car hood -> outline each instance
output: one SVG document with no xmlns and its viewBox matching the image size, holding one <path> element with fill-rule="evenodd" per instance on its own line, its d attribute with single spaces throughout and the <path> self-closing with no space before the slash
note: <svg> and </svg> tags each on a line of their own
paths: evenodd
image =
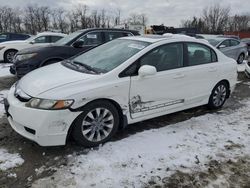
<svg viewBox="0 0 250 188">
<path fill-rule="evenodd" d="M 24 44 L 29 42 L 25 40 L 15 40 L 17 41 L 13 41 L 1 42 L 1 45 L 5 46 L 3 45 L 16 44 Z"/>
<path fill-rule="evenodd" d="M 39 95 L 53 89 L 80 81 L 87 80 L 99 76 L 97 75 L 87 74 L 75 71 L 68 68 L 64 66 L 60 63 L 56 63 L 51 65 L 40 68 L 24 76 L 18 83 L 18 87 L 24 92 L 28 95 L 34 97 L 39 97 Z"/>
<path fill-rule="evenodd" d="M 42 51 L 47 51 L 45 50 L 49 51 L 55 48 L 55 46 L 51 44 L 49 44 L 45 46 L 33 46 L 29 48 L 26 48 L 21 50 L 16 54 L 23 54 L 36 53 Z"/>
</svg>

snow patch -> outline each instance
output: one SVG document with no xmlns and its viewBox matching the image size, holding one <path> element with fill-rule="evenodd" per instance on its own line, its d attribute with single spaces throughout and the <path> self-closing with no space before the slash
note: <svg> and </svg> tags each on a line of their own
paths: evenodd
<svg viewBox="0 0 250 188">
<path fill-rule="evenodd" d="M 4 97 L 5 99 L 8 93 L 8 90 L 3 90 L 1 91 L 0 92 L 0 118 L 3 117 L 4 113 L 5 113 L 4 104 Z"/>
<path fill-rule="evenodd" d="M 39 180 L 34 184 L 34 188 L 55 185 L 59 187 L 144 187 L 153 177 L 168 177 L 177 170 L 188 172 L 195 170 L 205 170 L 209 161 L 214 160 L 222 161 L 239 157 L 246 153 L 250 153 L 250 102 L 246 101 L 245 106 L 236 111 L 228 110 L 222 110 L 217 113 L 205 115 L 158 129 L 145 131 L 116 142 L 110 142 L 101 147 L 97 150 L 91 150 L 85 155 L 74 155 L 70 157 L 68 167 L 59 169 L 53 178 L 47 178 Z"/>
<path fill-rule="evenodd" d="M 0 66 L 0 77 L 14 76 L 9 72 L 10 67 L 12 64 L 5 63 L 1 63 Z"/>
<path fill-rule="evenodd" d="M 246 64 L 245 60 L 242 64 L 238 64 L 237 67 L 237 71 L 240 72 L 244 72 L 245 70 L 245 62 Z"/>
<path fill-rule="evenodd" d="M 23 164 L 24 162 L 24 161 L 20 156 L 19 154 L 13 154 L 7 153 L 9 152 L 5 149 L 0 149 L 0 169 L 1 171 L 5 171 L 11 168 L 14 168 Z"/>
</svg>

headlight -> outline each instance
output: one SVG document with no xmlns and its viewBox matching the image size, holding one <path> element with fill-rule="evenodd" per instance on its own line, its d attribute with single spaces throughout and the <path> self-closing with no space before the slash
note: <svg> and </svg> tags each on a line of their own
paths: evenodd
<svg viewBox="0 0 250 188">
<path fill-rule="evenodd" d="M 4 49 L 5 47 L 6 46 L 2 46 L 1 48 L 0 46 L 0 50 Z"/>
<path fill-rule="evenodd" d="M 26 54 L 16 55 L 15 60 L 17 61 L 21 61 L 29 59 L 35 56 L 36 55 L 38 54 L 36 53 L 32 53 L 30 54 Z"/>
<path fill-rule="evenodd" d="M 43 99 L 33 98 L 28 102 L 26 103 L 26 107 L 41 109 L 48 110 L 59 110 L 68 108 L 72 105 L 74 101 L 72 100 L 55 100 Z"/>
</svg>

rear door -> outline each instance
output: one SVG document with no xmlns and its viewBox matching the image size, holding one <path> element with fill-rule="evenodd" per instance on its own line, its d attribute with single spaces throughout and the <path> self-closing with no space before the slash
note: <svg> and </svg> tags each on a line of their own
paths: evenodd
<svg viewBox="0 0 250 188">
<path fill-rule="evenodd" d="M 189 42 L 191 43 L 186 43 L 187 61 L 187 65 L 185 74 L 188 81 L 185 83 L 189 85 L 189 89 L 185 91 L 187 97 L 186 101 L 186 105 L 197 104 L 201 103 L 205 100 L 204 105 L 209 96 L 213 88 L 218 82 L 219 77 L 218 75 L 220 71 L 221 67 L 218 62 L 216 54 L 213 49 L 206 45 L 198 43 L 193 43 Z"/>
<path fill-rule="evenodd" d="M 233 57 L 236 61 L 238 59 L 239 53 L 240 55 L 242 48 L 241 50 L 242 46 L 240 46 L 240 42 L 238 40 L 232 39 L 230 40 L 230 44 L 232 51 Z"/>
</svg>

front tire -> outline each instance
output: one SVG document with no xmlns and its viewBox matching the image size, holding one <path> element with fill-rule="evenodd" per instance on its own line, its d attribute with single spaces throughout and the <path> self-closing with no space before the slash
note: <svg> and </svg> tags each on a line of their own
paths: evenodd
<svg viewBox="0 0 250 188">
<path fill-rule="evenodd" d="M 229 87 L 227 83 L 225 82 L 221 82 L 217 84 L 212 91 L 212 92 L 209 99 L 208 107 L 211 109 L 218 109 L 222 107 L 227 99 L 229 95 Z"/>
<path fill-rule="evenodd" d="M 107 101 L 96 101 L 87 105 L 82 109 L 83 113 L 79 115 L 74 124 L 73 130 L 72 133 L 73 138 L 77 143 L 86 147 L 95 147 L 106 142 L 111 139 L 113 135 L 117 132 L 119 126 L 120 120 L 118 111 L 115 106 L 111 103 Z"/>
<path fill-rule="evenodd" d="M 5 52 L 4 55 L 4 62 L 7 63 L 13 63 L 14 58 L 15 54 L 19 51 L 15 50 L 9 50 Z"/>
<path fill-rule="evenodd" d="M 238 64 L 242 64 L 244 62 L 245 56 L 243 53 L 241 53 L 238 58 L 237 62 Z"/>
</svg>

